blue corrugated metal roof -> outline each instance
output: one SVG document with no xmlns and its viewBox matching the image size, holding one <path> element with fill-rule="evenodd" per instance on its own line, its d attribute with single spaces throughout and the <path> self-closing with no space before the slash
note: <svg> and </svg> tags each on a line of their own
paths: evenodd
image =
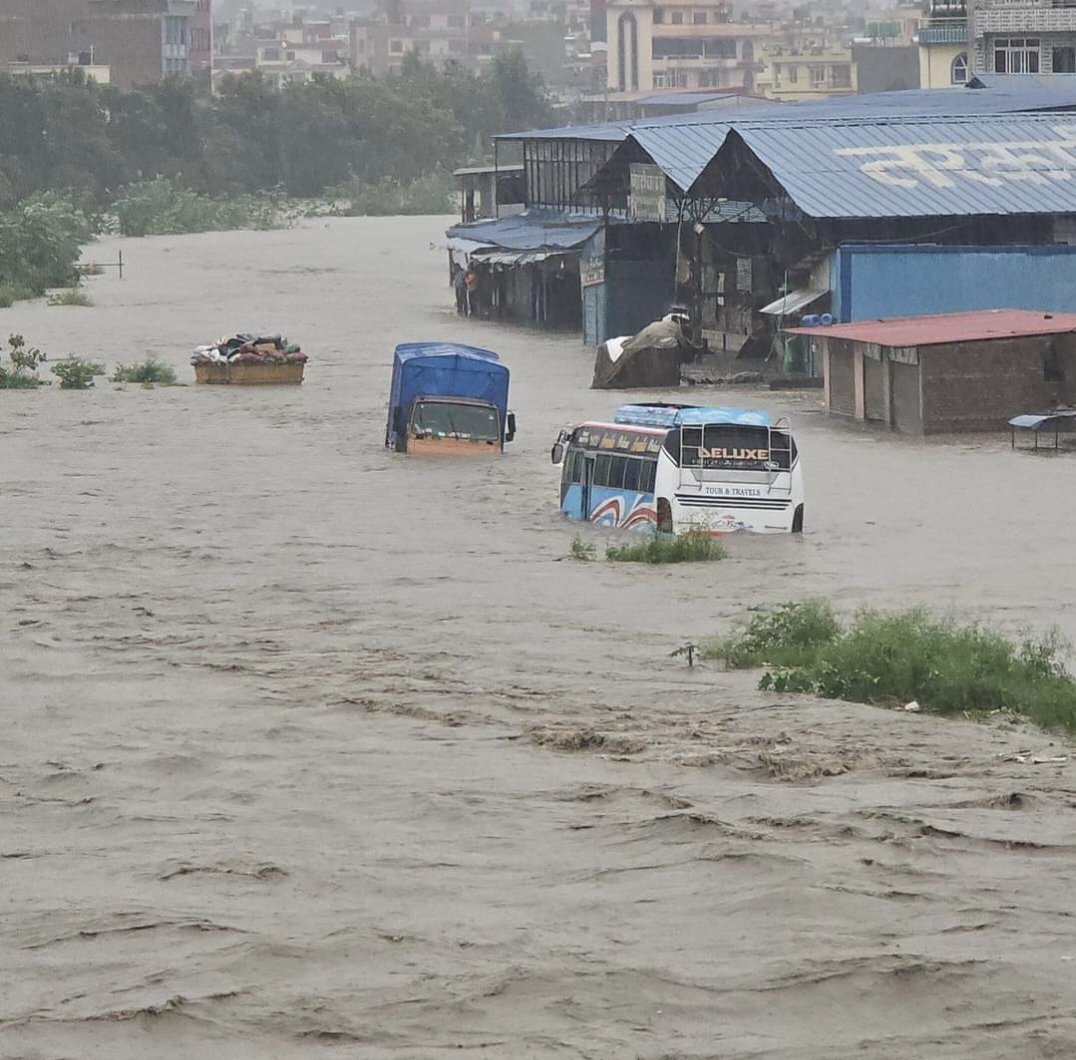
<svg viewBox="0 0 1076 1060">
<path fill-rule="evenodd" d="M 636 128 L 629 138 L 644 150 L 682 192 L 691 186 L 724 142 L 731 125 L 726 121 L 719 123 L 697 124 L 688 125 Z"/>
<path fill-rule="evenodd" d="M 696 106 L 721 100 L 739 98 L 736 93 L 730 93 L 717 90 L 709 91 L 685 92 L 672 92 L 660 93 L 636 100 L 636 105 L 645 108 L 663 106 Z"/>
<path fill-rule="evenodd" d="M 967 119 L 915 120 L 900 119 L 811 123 L 801 126 L 782 122 L 737 125 L 723 149 L 730 152 L 738 138 L 773 175 L 802 213 L 817 218 L 858 218 L 1063 213 L 1076 213 L 1076 119 L 1056 114 Z"/>
<path fill-rule="evenodd" d="M 594 215 L 565 214 L 557 211 L 532 209 L 520 214 L 493 220 L 486 220 L 452 226 L 446 233 L 450 238 L 463 238 L 488 246 L 494 246 L 513 251 L 566 250 L 579 246 L 592 236 L 602 224 L 602 218 Z"/>
<path fill-rule="evenodd" d="M 637 129 L 671 125 L 710 124 L 716 121 L 732 123 L 782 117 L 794 119 L 882 116 L 958 116 L 1000 114 L 1071 108 L 1076 109 L 1076 75 L 977 75 L 984 88 L 918 89 L 846 96 L 822 101 L 791 103 L 747 103 L 734 115 L 723 109 L 719 118 L 711 111 L 662 116 L 591 125 L 585 124 L 507 134 L 497 139 L 570 138 L 618 141 Z"/>
</svg>

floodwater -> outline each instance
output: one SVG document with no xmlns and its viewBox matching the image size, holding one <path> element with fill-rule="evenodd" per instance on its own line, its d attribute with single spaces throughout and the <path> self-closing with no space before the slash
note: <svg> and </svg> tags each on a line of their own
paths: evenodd
<svg viewBox="0 0 1076 1060">
<path fill-rule="evenodd" d="M 617 396 L 588 391 L 593 356 L 575 340 L 456 318 L 437 218 L 313 222 L 290 231 L 98 243 L 87 257 L 107 262 L 122 244 L 128 274 L 92 278 L 93 309 L 24 306 L 0 312 L 0 333 L 19 331 L 54 358 L 73 351 L 115 364 L 156 351 L 190 380 L 189 347 L 229 331 L 266 328 L 300 339 L 312 357 L 302 389 L 126 388 L 6 394 L 0 412 L 0 1058 L 173 1058 L 765 1058 L 775 1060 L 1018 1060 L 1076 1056 L 1076 773 L 1067 744 L 1035 731 L 757 692 L 753 678 L 669 657 L 683 642 L 727 632 L 752 604 L 825 593 L 843 609 L 931 604 L 1018 629 L 1075 628 L 1076 458 L 1011 453 L 1007 437 L 923 444 L 825 423 L 814 394 L 744 396 L 792 417 L 806 465 L 808 532 L 801 538 L 734 539 L 723 564 L 638 570 L 566 559 L 575 528 L 560 521 L 548 448 L 559 426 L 609 412 Z M 472 463 L 407 460 L 381 448 L 392 346 L 433 337 L 493 346 L 509 362 L 520 436 L 503 458 Z"/>
</svg>

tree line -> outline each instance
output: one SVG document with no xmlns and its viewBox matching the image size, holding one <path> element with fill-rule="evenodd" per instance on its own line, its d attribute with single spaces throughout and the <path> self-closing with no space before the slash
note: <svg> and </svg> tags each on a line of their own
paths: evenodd
<svg viewBox="0 0 1076 1060">
<path fill-rule="evenodd" d="M 553 115 L 541 81 L 529 69 L 521 52 L 496 57 L 486 71 L 477 74 L 456 65 L 438 69 L 409 55 L 399 75 L 381 78 L 358 74 L 343 80 L 325 77 L 277 88 L 256 73 L 225 78 L 217 95 L 204 97 L 190 80 L 172 79 L 127 90 L 86 80 L 77 69 L 51 80 L 0 76 L 0 211 L 44 191 L 63 191 L 105 209 L 128 186 L 162 176 L 196 193 L 223 197 L 271 190 L 298 197 L 316 196 L 347 183 L 410 182 L 488 158 L 494 134 L 550 124 Z"/>
</svg>

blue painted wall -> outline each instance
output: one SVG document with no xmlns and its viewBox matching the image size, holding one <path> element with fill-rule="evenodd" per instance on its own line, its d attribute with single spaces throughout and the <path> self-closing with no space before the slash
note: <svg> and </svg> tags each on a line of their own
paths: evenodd
<svg viewBox="0 0 1076 1060">
<path fill-rule="evenodd" d="M 885 317 L 920 315 L 999 308 L 1076 312 L 1076 248 L 1065 244 L 1038 246 L 1015 246 L 867 245 L 847 244 L 836 249 L 831 260 L 831 310 L 836 322 L 846 322 Z"/>
</svg>

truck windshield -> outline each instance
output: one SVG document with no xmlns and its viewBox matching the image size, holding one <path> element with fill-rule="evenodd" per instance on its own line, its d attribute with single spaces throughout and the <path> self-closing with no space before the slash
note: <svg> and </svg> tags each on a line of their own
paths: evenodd
<svg viewBox="0 0 1076 1060">
<path fill-rule="evenodd" d="M 420 401 L 416 405 L 412 423 L 413 435 L 423 438 L 454 438 L 492 442 L 499 441 L 500 435 L 497 410 L 489 405 L 461 404 L 445 401 Z"/>
</svg>

